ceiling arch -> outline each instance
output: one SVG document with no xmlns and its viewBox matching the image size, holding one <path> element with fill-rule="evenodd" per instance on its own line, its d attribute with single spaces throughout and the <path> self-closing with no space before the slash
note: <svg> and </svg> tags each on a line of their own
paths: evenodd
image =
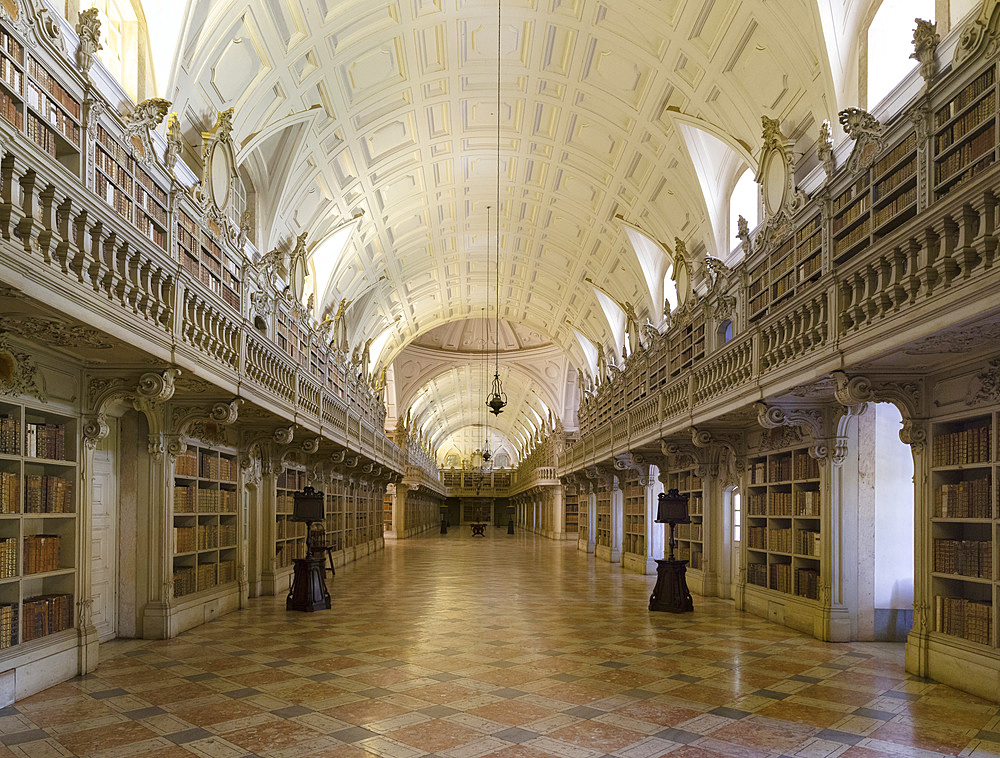
<svg viewBox="0 0 1000 758">
<path fill-rule="evenodd" d="M 325 303 L 366 296 L 347 312 L 351 347 L 387 332 L 373 364 L 393 364 L 398 399 L 413 393 L 401 378 L 399 361 L 414 340 L 442 325 L 477 317 L 494 294 L 496 250 L 500 251 L 500 303 L 485 314 L 537 331 L 570 361 L 552 389 L 564 414 L 572 367 L 589 364 L 577 336 L 609 346 L 617 342 L 588 278 L 601 283 L 616 300 L 645 304 L 638 317 L 661 322 L 646 275 L 617 218 L 624 218 L 659 241 L 681 238 L 691 250 L 715 250 L 715 233 L 689 147 L 676 123 L 679 114 L 704 121 L 744 146 L 760 143 L 760 115 L 779 119 L 791 139 L 811 137 L 832 110 L 824 32 L 814 0 L 776 4 L 767 0 L 642 0 L 503 4 L 502 91 L 500 113 L 496 108 L 496 5 L 485 0 L 456 3 L 397 2 L 393 0 L 303 0 L 292 3 L 231 2 L 189 3 L 169 96 L 178 110 L 194 163 L 201 135 L 221 109 L 235 108 L 234 137 L 241 147 L 298 113 L 314 114 L 312 122 L 299 121 L 277 168 L 285 175 L 266 199 L 269 225 L 261 246 L 309 232 L 315 239 L 363 211 L 352 240 L 332 268 Z"/>
</svg>

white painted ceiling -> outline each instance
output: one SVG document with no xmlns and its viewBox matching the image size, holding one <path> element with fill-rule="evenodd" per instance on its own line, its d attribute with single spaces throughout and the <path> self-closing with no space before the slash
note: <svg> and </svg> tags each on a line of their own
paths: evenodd
<svg viewBox="0 0 1000 758">
<path fill-rule="evenodd" d="M 495 313 L 497 4 L 478 0 L 219 0 L 190 2 L 170 90 L 195 161 L 202 132 L 224 108 L 233 107 L 240 165 L 258 193 L 255 235 L 261 250 L 287 244 L 303 230 L 314 248 L 344 219 L 365 212 L 345 252 L 334 262 L 323 305 L 367 292 L 347 313 L 352 346 L 388 330 L 372 363 L 392 362 L 400 415 L 421 392 L 433 397 L 433 439 L 446 439 L 477 420 L 484 373 L 466 348 L 477 327 L 452 323 Z M 821 13 L 813 0 L 509 0 L 502 2 L 500 144 L 500 315 L 506 323 L 502 348 L 561 356 L 561 375 L 548 376 L 545 362 L 501 357 L 501 374 L 513 407 L 501 417 L 505 436 L 529 425 L 531 413 L 516 405 L 545 403 L 567 422 L 574 406 L 575 367 L 586 363 L 573 329 L 595 341 L 611 343 L 609 324 L 586 276 L 657 324 L 661 314 L 617 215 L 671 248 L 677 236 L 693 251 L 714 252 L 729 240 L 717 241 L 696 170 L 678 122 L 704 125 L 746 154 L 758 152 L 761 114 L 780 119 L 786 135 L 812 141 L 821 121 L 835 113 L 837 83 L 828 66 Z"/>
</svg>

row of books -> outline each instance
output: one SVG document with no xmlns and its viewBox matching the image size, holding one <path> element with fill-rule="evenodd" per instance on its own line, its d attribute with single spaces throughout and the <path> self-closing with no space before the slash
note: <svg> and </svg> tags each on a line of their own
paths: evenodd
<svg viewBox="0 0 1000 758">
<path fill-rule="evenodd" d="M 986 425 L 967 428 L 953 433 L 941 434 L 935 434 L 933 441 L 932 458 L 932 466 L 964 465 L 972 463 L 989 462 L 991 458 L 991 426 Z"/>
<path fill-rule="evenodd" d="M 747 536 L 747 544 L 752 549 L 763 550 L 767 550 L 767 529 L 763 526 L 750 526 L 746 528 Z"/>
<path fill-rule="evenodd" d="M 95 183 L 94 192 L 99 197 L 116 211 L 120 215 L 127 220 L 132 220 L 132 200 L 123 190 L 116 186 L 105 177 L 101 172 L 95 173 Z"/>
<path fill-rule="evenodd" d="M 993 580 L 993 544 L 991 540 L 968 540 L 934 539 L 933 559 L 935 572 L 987 579 Z"/>
<path fill-rule="evenodd" d="M 886 171 L 892 170 L 895 165 L 906 155 L 916 149 L 916 135 L 914 131 L 908 135 L 908 137 L 891 149 L 890 152 L 877 161 L 873 166 L 873 174 L 877 180 L 882 177 Z"/>
<path fill-rule="evenodd" d="M 767 502 L 766 493 L 755 493 L 751 492 L 747 497 L 747 513 L 751 516 L 767 516 Z"/>
<path fill-rule="evenodd" d="M 0 539 L 0 578 L 9 578 L 17 576 L 19 571 L 18 562 L 18 541 L 16 537 Z"/>
<path fill-rule="evenodd" d="M 935 113 L 935 128 L 939 128 L 956 114 L 960 112 L 977 98 L 993 86 L 994 82 L 994 71 L 992 66 L 957 94 L 950 102 L 938 109 Z"/>
<path fill-rule="evenodd" d="M 6 30 L 0 27 L 0 48 L 14 59 L 19 64 L 23 65 L 23 46 Z"/>
<path fill-rule="evenodd" d="M 792 528 L 784 529 L 768 529 L 767 534 L 767 549 L 776 552 L 791 553 L 793 544 Z"/>
<path fill-rule="evenodd" d="M 939 154 L 958 141 L 996 113 L 995 93 L 990 92 L 987 96 L 968 112 L 941 132 L 935 138 L 935 151 Z"/>
<path fill-rule="evenodd" d="M 902 193 L 897 197 L 876 211 L 874 221 L 876 228 L 893 219 L 899 213 L 907 209 L 915 203 L 917 190 L 915 186 L 910 189 Z"/>
<path fill-rule="evenodd" d="M 763 563 L 754 563 L 752 562 L 747 564 L 746 581 L 749 583 L 758 586 L 767 587 L 767 564 Z"/>
<path fill-rule="evenodd" d="M 134 220 L 134 224 L 145 237 L 162 249 L 166 251 L 167 240 L 165 231 L 153 224 L 152 220 L 145 214 L 139 213 Z"/>
<path fill-rule="evenodd" d="M 819 598 L 819 572 L 814 569 L 804 569 L 800 568 L 795 570 L 795 595 L 815 600 Z"/>
<path fill-rule="evenodd" d="M 937 595 L 935 599 L 935 628 L 938 632 L 959 637 L 981 644 L 990 645 L 992 638 L 992 603 Z"/>
<path fill-rule="evenodd" d="M 39 87 L 28 80 L 25 90 L 25 100 L 51 127 L 55 129 L 73 144 L 79 145 L 80 129 L 79 125 L 62 109 Z"/>
<path fill-rule="evenodd" d="M 813 251 L 813 255 L 802 263 L 799 267 L 799 277 L 800 281 L 806 281 L 822 268 L 822 258 L 819 254 L 819 249 L 818 247 Z"/>
<path fill-rule="evenodd" d="M 676 535 L 678 539 L 701 541 L 703 533 L 703 525 L 698 523 L 691 523 L 689 524 L 678 524 L 676 528 Z"/>
<path fill-rule="evenodd" d="M 870 233 L 870 219 L 866 219 L 864 222 L 852 230 L 845 236 L 835 241 L 834 246 L 834 253 L 835 257 L 846 252 L 860 242 L 866 239 Z"/>
<path fill-rule="evenodd" d="M 699 490 L 702 488 L 703 484 L 702 478 L 689 472 L 684 474 L 679 474 L 676 478 L 676 488 L 682 492 L 686 491 Z M 499 475 L 495 474 L 495 477 Z"/>
<path fill-rule="evenodd" d="M 1 117 L 19 129 L 23 127 L 23 115 L 15 101 L 6 93 L 0 91 L 0 117 Z"/>
<path fill-rule="evenodd" d="M 36 534 L 25 536 L 23 540 L 23 574 L 30 574 L 47 572 L 59 570 L 60 564 L 61 536 L 57 535 Z"/>
<path fill-rule="evenodd" d="M 54 158 L 58 156 L 58 147 L 54 132 L 49 129 L 41 119 L 34 115 L 29 113 L 25 123 L 25 132 L 30 139 L 41 149 Z"/>
<path fill-rule="evenodd" d="M 122 165 L 130 172 L 133 170 L 134 160 L 129 151 L 122 147 L 118 142 L 104 127 L 99 125 L 98 130 L 97 142 L 116 162 Z"/>
<path fill-rule="evenodd" d="M 105 174 L 108 178 L 112 182 L 128 194 L 132 195 L 132 176 L 130 171 L 115 160 L 103 147 L 99 147 L 95 155 L 95 160 L 97 168 Z"/>
<path fill-rule="evenodd" d="M 195 527 L 175 527 L 173 529 L 173 549 L 174 553 L 187 553 L 196 551 L 197 539 L 197 532 Z"/>
<path fill-rule="evenodd" d="M 794 516 L 820 516 L 820 492 L 800 490 L 796 492 Z"/>
<path fill-rule="evenodd" d="M 820 557 L 822 548 L 821 543 L 821 533 L 817 531 L 807 530 L 797 530 L 796 535 L 795 554 L 816 557 Z"/>
<path fill-rule="evenodd" d="M 276 522 L 277 539 L 301 538 L 306 536 L 306 524 L 289 521 L 283 518 L 278 518 Z"/>
<path fill-rule="evenodd" d="M 8 648 L 17 644 L 18 606 L 16 603 L 4 603 L 0 605 L 0 649 Z"/>
<path fill-rule="evenodd" d="M 36 423 L 30 422 L 25 426 L 26 448 L 25 455 L 29 457 L 56 460 L 65 460 L 65 424 Z"/>
<path fill-rule="evenodd" d="M 25 494 L 24 513 L 73 513 L 75 509 L 73 501 L 73 484 L 71 480 L 52 475 L 25 474 Z"/>
<path fill-rule="evenodd" d="M 951 484 L 942 484 L 934 490 L 934 515 L 938 518 L 992 518 L 991 491 L 991 476 L 987 476 Z"/>
<path fill-rule="evenodd" d="M 832 233 L 836 234 L 844 228 L 855 221 L 868 211 L 872 200 L 868 194 L 864 194 L 852 205 L 841 214 L 834 217 L 832 225 Z"/>
<path fill-rule="evenodd" d="M 135 173 L 135 179 L 150 196 L 156 200 L 159 205 L 165 206 L 167 202 L 167 192 L 156 183 L 145 170 L 140 167 Z"/>
<path fill-rule="evenodd" d="M 699 515 L 703 515 L 704 505 L 704 497 L 700 494 L 691 493 L 688 503 L 688 514 L 694 516 Z"/>
<path fill-rule="evenodd" d="M 868 175 L 862 175 L 857 181 L 838 196 L 834 200 L 832 209 L 834 214 L 838 213 L 856 199 L 858 196 L 867 191 L 869 184 Z"/>
<path fill-rule="evenodd" d="M 770 578 L 769 587 L 774 590 L 789 594 L 793 593 L 792 577 L 793 577 L 791 565 L 786 563 L 772 563 L 769 567 L 769 572 Z"/>
<path fill-rule="evenodd" d="M 136 193 L 136 199 L 140 207 L 163 227 L 167 225 L 167 216 L 166 209 L 154 200 L 153 196 L 149 192 L 144 189 L 138 189 Z"/>
<path fill-rule="evenodd" d="M 19 485 L 20 479 L 17 473 L 11 472 L 0 472 L 0 513 L 5 514 L 18 513 L 20 508 L 19 499 Z"/>
<path fill-rule="evenodd" d="M 196 572 L 194 567 L 175 567 L 173 571 L 173 593 L 174 597 L 180 597 L 197 591 L 197 579 Z"/>
<path fill-rule="evenodd" d="M 233 547 L 236 543 L 236 524 L 199 524 L 197 528 L 197 538 L 198 550 L 205 550 L 214 549 L 220 547 Z"/>
<path fill-rule="evenodd" d="M 993 129 L 987 129 L 935 164 L 935 185 L 944 182 L 960 172 L 968 165 L 985 155 L 988 151 L 992 152 L 995 145 L 995 134 Z"/>
<path fill-rule="evenodd" d="M 73 594 L 54 594 L 25 599 L 22 608 L 22 632 L 21 641 L 25 642 L 68 629 L 73 627 Z"/>
<path fill-rule="evenodd" d="M 0 77 L 18 95 L 22 94 L 23 80 L 23 74 L 7 57 L 0 57 Z"/>
<path fill-rule="evenodd" d="M 28 65 L 28 73 L 44 90 L 48 94 L 74 118 L 78 120 L 80 116 L 80 105 L 49 73 L 37 60 L 29 56 Z"/>
<path fill-rule="evenodd" d="M 175 476 L 198 477 L 198 460 L 196 451 L 188 450 L 176 458 L 175 465 Z"/>
<path fill-rule="evenodd" d="M 200 459 L 200 477 L 229 482 L 235 482 L 237 477 L 237 464 L 235 458 L 228 458 L 214 453 L 202 451 Z"/>
<path fill-rule="evenodd" d="M 995 161 L 995 150 L 990 149 L 983 157 L 971 165 L 967 164 L 960 174 L 949 177 L 948 183 L 938 187 L 935 190 L 935 196 L 938 200 L 949 192 L 980 173 L 991 166 Z"/>
</svg>

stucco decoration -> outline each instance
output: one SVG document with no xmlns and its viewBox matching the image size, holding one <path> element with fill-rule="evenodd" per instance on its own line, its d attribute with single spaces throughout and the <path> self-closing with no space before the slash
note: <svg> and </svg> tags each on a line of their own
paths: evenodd
<svg viewBox="0 0 1000 758">
<path fill-rule="evenodd" d="M 79 44 L 76 54 L 76 64 L 84 76 L 89 80 L 89 72 L 94 62 L 97 51 L 103 49 L 100 43 L 100 34 L 101 22 L 98 16 L 98 8 L 90 8 L 79 12 L 78 21 L 76 31 L 79 38 Z"/>
<path fill-rule="evenodd" d="M 34 397 L 43 402 L 47 401 L 44 379 L 39 371 L 36 363 L 30 355 L 15 347 L 4 334 L 0 333 L 0 390 L 9 395 L 25 395 Z"/>
<path fill-rule="evenodd" d="M 1000 358 L 996 358 L 989 361 L 985 367 L 970 381 L 965 400 L 966 405 L 970 406 L 990 402 L 1000 402 Z"/>
<path fill-rule="evenodd" d="M 849 137 L 856 142 L 847 163 L 847 170 L 856 174 L 869 168 L 874 161 L 875 157 L 884 147 L 884 128 L 871 114 L 859 108 L 852 107 L 839 112 L 839 121 Z"/>
<path fill-rule="evenodd" d="M 985 57 L 991 57 L 997 53 L 1000 36 L 1000 0 L 984 0 L 977 16 L 963 29 L 958 44 L 955 49 L 953 60 L 953 68 L 957 68 L 973 57 L 977 57 L 980 53 Z"/>
<path fill-rule="evenodd" d="M 125 124 L 125 130 L 124 135 L 131 145 L 133 154 L 140 162 L 147 163 L 154 162 L 156 158 L 152 140 L 152 133 L 162 121 L 171 105 L 170 101 L 159 98 L 151 98 L 141 102 L 124 118 Z"/>
</svg>

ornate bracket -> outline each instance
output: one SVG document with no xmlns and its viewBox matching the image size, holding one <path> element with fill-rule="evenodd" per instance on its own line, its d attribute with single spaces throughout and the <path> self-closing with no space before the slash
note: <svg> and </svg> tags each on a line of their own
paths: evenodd
<svg viewBox="0 0 1000 758">
<path fill-rule="evenodd" d="M 846 438 L 838 435 L 829 438 L 826 434 L 826 426 L 823 411 L 814 408 L 800 409 L 788 409 L 776 406 L 771 406 L 759 401 L 756 405 L 759 425 L 767 430 L 782 427 L 798 427 L 808 433 L 812 440 L 808 450 L 810 456 L 821 461 L 829 461 L 835 465 L 842 465 L 847 453 Z M 856 413 L 863 412 L 863 405 Z"/>
<path fill-rule="evenodd" d="M 899 409 L 902 419 L 902 426 L 899 433 L 900 440 L 913 448 L 914 452 L 920 453 L 926 444 L 927 433 L 922 419 L 918 418 L 921 405 L 921 386 L 916 382 L 887 381 L 875 382 L 864 376 L 850 377 L 842 371 L 835 371 L 831 373 L 836 383 L 834 394 L 838 402 L 847 407 L 854 407 L 870 402 L 890 402 Z"/>
<path fill-rule="evenodd" d="M 43 402 L 47 402 L 44 379 L 40 372 L 32 356 L 15 348 L 4 333 L 0 332 L 0 388 L 5 394 L 16 395 L 27 395 L 32 396 Z"/>
<path fill-rule="evenodd" d="M 133 154 L 140 162 L 150 163 L 155 161 L 155 153 L 151 134 L 162 121 L 171 106 L 171 102 L 160 98 L 150 98 L 139 103 L 125 119 L 126 126 L 124 135 L 132 146 Z"/>
<path fill-rule="evenodd" d="M 202 406 L 192 407 L 181 406 L 173 409 L 173 430 L 178 437 L 189 437 L 199 439 L 212 444 L 228 444 L 223 428 L 237 422 L 240 408 L 244 401 L 239 397 L 227 402 L 218 402 L 207 408 Z M 181 443 L 182 447 L 177 451 L 169 451 L 174 457 L 184 452 L 187 446 Z"/>
<path fill-rule="evenodd" d="M 615 457 L 613 465 L 615 470 L 622 471 L 631 470 L 638 474 L 640 484 L 645 487 L 650 483 L 650 463 L 641 453 L 626 452 Z"/>
<path fill-rule="evenodd" d="M 84 441 L 88 449 L 93 450 L 109 431 L 107 416 L 112 406 L 118 403 L 129 403 L 136 410 L 143 413 L 146 418 L 151 438 L 163 434 L 162 405 L 172 398 L 175 390 L 175 381 L 181 374 L 180 369 L 170 368 L 160 372 L 148 372 L 141 375 L 134 388 L 130 388 L 122 377 L 91 377 L 88 386 L 88 401 L 93 413 L 84 422 Z M 161 448 L 154 444 L 151 451 L 155 456 Z"/>
</svg>

